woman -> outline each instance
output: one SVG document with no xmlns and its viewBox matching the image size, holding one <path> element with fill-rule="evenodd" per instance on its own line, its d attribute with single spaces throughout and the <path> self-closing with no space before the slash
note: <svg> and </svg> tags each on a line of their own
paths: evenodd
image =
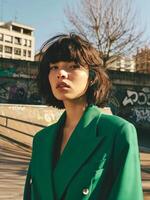
<svg viewBox="0 0 150 200">
<path fill-rule="evenodd" d="M 78 35 L 72 33 L 68 35 L 59 35 L 46 42 L 42 48 L 42 55 L 39 73 L 39 84 L 41 93 L 48 105 L 54 106 L 58 108 L 65 108 L 65 111 L 60 118 L 58 122 L 45 128 L 37 133 L 34 138 L 32 156 L 27 176 L 24 194 L 24 200 L 117 200 L 143 200 L 141 181 L 139 156 L 136 131 L 133 125 L 120 117 L 103 114 L 97 106 L 103 107 L 107 101 L 110 87 L 109 78 L 102 69 L 102 63 L 99 54 L 91 44 Z"/>
</svg>

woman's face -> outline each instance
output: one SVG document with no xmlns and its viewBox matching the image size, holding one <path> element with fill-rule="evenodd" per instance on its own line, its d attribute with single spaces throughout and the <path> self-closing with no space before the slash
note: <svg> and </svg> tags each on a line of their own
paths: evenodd
<svg viewBox="0 0 150 200">
<path fill-rule="evenodd" d="M 53 63 L 49 65 L 50 69 L 49 75 L 48 76 L 50 85 L 54 96 L 59 100 L 60 100 L 64 102 L 70 100 L 68 101 L 76 100 L 80 99 L 80 101 L 86 101 L 86 93 L 89 83 L 89 71 L 88 67 L 82 67 L 81 65 L 77 64 L 74 62 L 58 61 L 60 62 Z"/>
</svg>

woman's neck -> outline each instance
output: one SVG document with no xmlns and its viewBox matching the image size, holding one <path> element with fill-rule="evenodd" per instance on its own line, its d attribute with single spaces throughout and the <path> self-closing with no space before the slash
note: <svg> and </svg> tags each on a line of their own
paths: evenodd
<svg viewBox="0 0 150 200">
<path fill-rule="evenodd" d="M 66 113 L 66 118 L 65 127 L 75 127 L 79 121 L 83 114 L 87 106 L 87 103 L 85 102 L 81 102 L 83 103 L 77 103 L 79 104 L 73 103 L 65 103 Z"/>
</svg>

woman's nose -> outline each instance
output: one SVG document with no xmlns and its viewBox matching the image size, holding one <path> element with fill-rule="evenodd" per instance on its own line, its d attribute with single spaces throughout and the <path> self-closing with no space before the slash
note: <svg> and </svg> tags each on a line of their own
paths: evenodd
<svg viewBox="0 0 150 200">
<path fill-rule="evenodd" d="M 57 75 L 58 80 L 59 79 L 63 79 L 68 77 L 68 73 L 64 70 L 59 70 L 58 74 Z"/>
</svg>

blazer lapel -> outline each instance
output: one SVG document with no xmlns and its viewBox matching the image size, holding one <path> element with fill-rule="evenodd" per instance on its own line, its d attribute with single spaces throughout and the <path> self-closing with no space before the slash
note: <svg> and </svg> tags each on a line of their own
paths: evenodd
<svg viewBox="0 0 150 200">
<path fill-rule="evenodd" d="M 103 138 L 103 136 L 97 136 L 97 124 L 99 120 L 100 116 L 100 112 L 98 108 L 94 106 L 91 106 L 87 108 L 79 122 L 77 126 L 73 132 L 58 162 L 54 171 L 54 183 L 57 196 L 58 199 L 62 199 L 61 198 L 69 182 L 77 171 L 84 163 L 92 153 Z"/>
</svg>

